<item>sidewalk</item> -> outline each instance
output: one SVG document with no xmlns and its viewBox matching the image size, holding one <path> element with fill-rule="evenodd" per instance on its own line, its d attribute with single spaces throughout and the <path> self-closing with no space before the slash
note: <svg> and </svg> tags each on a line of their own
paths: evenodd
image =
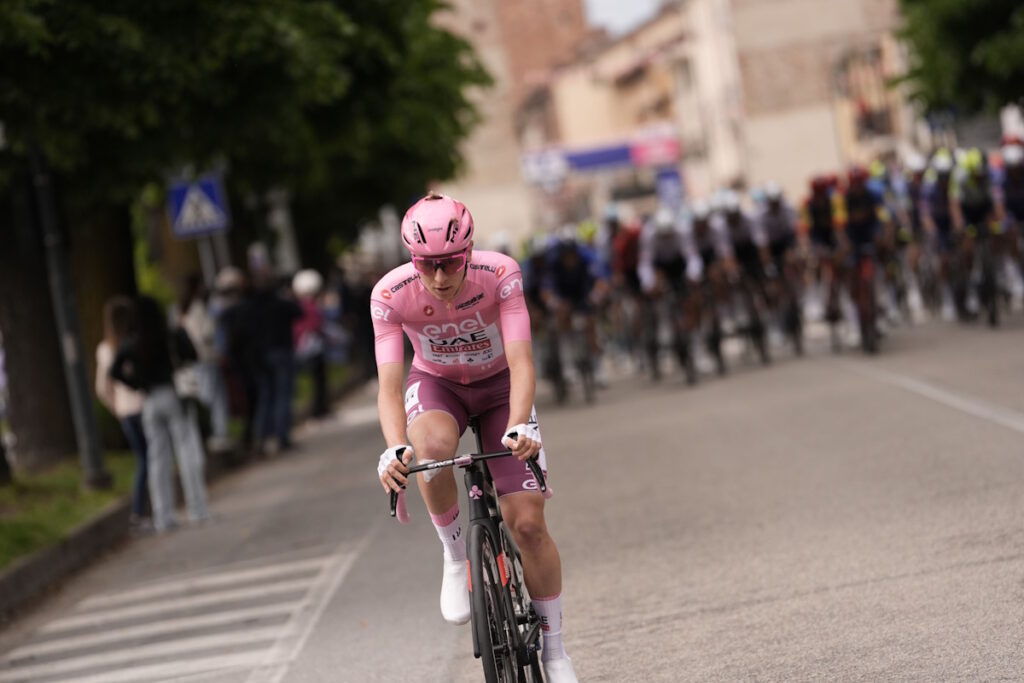
<svg viewBox="0 0 1024 683">
<path fill-rule="evenodd" d="M 129 539 L 130 497 L 126 496 L 74 530 L 59 543 L 18 559 L 0 571 L 0 626 L 17 617 L 20 610 L 30 608 L 32 604 L 59 586 L 60 582 L 85 567 L 99 556 L 115 548 Z M 240 473 L 261 461 L 249 459 L 240 460 L 236 453 L 220 453 L 207 458 L 206 481 L 211 484 L 231 474 Z M 315 431 L 318 427 L 302 413 L 296 415 L 295 436 L 301 442 L 307 433 Z M 353 378 L 340 388 L 333 402 L 336 409 L 348 394 L 358 390 L 365 382 Z"/>
<path fill-rule="evenodd" d="M 219 671 L 208 680 L 233 681 L 235 672 L 266 664 L 274 642 L 279 648 L 296 646 L 295 635 L 312 626 L 318 604 L 366 536 L 366 527 L 355 522 L 357 513 L 365 516 L 379 509 L 381 519 L 386 517 L 386 503 L 372 486 L 372 461 L 380 440 L 374 403 L 375 387 L 372 382 L 336 407 L 334 417 L 313 428 L 302 426 L 297 431 L 299 450 L 243 470 L 210 486 L 214 521 L 165 535 L 140 538 L 123 545 L 75 576 L 15 622 L 0 637 L 0 681 L 11 682 L 66 677 L 103 683 Z"/>
</svg>

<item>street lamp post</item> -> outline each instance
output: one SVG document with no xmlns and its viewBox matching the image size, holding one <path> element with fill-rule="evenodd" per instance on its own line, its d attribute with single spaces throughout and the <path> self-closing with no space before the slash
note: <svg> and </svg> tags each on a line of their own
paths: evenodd
<svg viewBox="0 0 1024 683">
<path fill-rule="evenodd" d="M 95 489 L 109 489 L 113 483 L 111 477 L 104 467 L 96 423 L 82 359 L 82 352 L 77 311 L 71 295 L 67 261 L 63 240 L 57 222 L 57 214 L 51 176 L 42 153 L 34 144 L 30 150 L 29 164 L 45 251 L 51 298 L 58 332 L 77 445 L 85 476 L 85 486 Z"/>
</svg>

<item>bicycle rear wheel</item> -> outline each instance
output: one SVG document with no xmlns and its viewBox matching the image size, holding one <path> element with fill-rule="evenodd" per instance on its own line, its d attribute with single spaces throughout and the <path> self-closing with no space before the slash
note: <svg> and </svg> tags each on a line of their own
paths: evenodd
<svg viewBox="0 0 1024 683">
<path fill-rule="evenodd" d="M 501 566 L 492 539 L 483 525 L 471 526 L 469 540 L 470 576 L 472 625 L 477 637 L 486 683 L 515 683 L 518 679 L 511 629 L 516 629 L 515 615 L 509 613 L 508 604 L 504 594 L 504 585 L 507 581 L 502 560 Z"/>
</svg>

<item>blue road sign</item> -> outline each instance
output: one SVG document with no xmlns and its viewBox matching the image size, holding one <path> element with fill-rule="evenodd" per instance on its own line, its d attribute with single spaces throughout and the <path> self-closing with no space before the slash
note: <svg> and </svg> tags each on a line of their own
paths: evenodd
<svg viewBox="0 0 1024 683">
<path fill-rule="evenodd" d="M 219 176 L 212 174 L 208 174 L 191 183 L 182 181 L 171 184 L 168 191 L 168 210 L 174 235 L 182 240 L 223 231 L 230 227 L 230 218 L 227 201 Z"/>
<path fill-rule="evenodd" d="M 681 175 L 677 169 L 670 167 L 658 169 L 656 181 L 656 190 L 659 203 L 678 210 L 682 205 L 684 194 L 684 190 Z"/>
</svg>

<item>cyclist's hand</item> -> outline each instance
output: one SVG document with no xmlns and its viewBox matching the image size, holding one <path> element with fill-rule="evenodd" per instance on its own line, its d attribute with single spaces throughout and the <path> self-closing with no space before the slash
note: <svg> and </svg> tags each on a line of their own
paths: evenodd
<svg viewBox="0 0 1024 683">
<path fill-rule="evenodd" d="M 394 491 L 399 493 L 407 483 L 406 475 L 408 471 L 407 465 L 412 461 L 414 454 L 412 446 L 403 444 L 388 448 L 381 454 L 378 466 L 378 476 L 386 492 Z"/>
<path fill-rule="evenodd" d="M 527 460 L 538 454 L 541 448 L 541 439 L 539 430 L 535 424 L 517 424 L 506 429 L 506 435 L 501 442 L 513 452 L 514 456 L 521 461 Z"/>
</svg>

